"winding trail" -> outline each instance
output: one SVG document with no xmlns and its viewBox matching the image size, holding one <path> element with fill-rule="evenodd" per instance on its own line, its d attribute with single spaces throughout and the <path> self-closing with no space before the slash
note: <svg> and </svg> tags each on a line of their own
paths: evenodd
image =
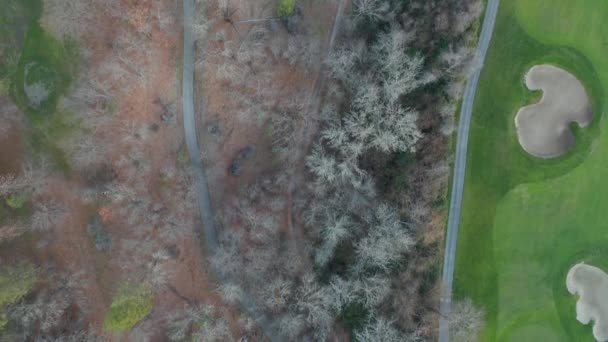
<svg viewBox="0 0 608 342">
<path fill-rule="evenodd" d="M 207 251 L 208 255 L 213 255 L 216 251 L 218 247 L 218 243 L 210 201 L 207 179 L 204 171 L 204 167 L 197 138 L 196 123 L 194 112 L 194 39 L 192 29 L 194 22 L 195 9 L 194 0 L 183 0 L 184 11 L 183 74 L 182 94 L 183 96 L 183 116 L 185 136 L 187 147 L 192 165 L 195 182 L 195 186 L 199 201 L 199 210 L 202 220 Z"/>
<path fill-rule="evenodd" d="M 464 186 L 464 181 L 469 134 L 472 111 L 481 71 L 492 36 L 500 0 L 489 0 L 487 5 L 483 24 L 476 52 L 474 58 L 475 67 L 467 82 L 463 98 L 457 135 L 456 155 L 455 159 L 454 172 L 445 245 L 440 311 L 439 334 L 439 342 L 449 342 L 449 320 L 451 309 L 451 304 L 456 252 L 458 232 Z"/>
<path fill-rule="evenodd" d="M 305 147 L 297 149 L 291 158 L 296 166 L 299 162 L 301 166 L 292 168 L 290 176 L 291 180 L 287 190 L 288 196 L 288 208 L 293 208 L 293 196 L 296 188 L 303 185 L 297 183 L 295 174 L 301 167 L 305 167 L 305 153 L 309 153 L 311 146 L 311 134 L 315 131 L 322 102 L 320 96 L 326 80 L 325 76 L 326 68 L 325 62 L 329 57 L 334 48 L 336 40 L 346 5 L 346 0 L 338 0 L 338 5 L 332 26 L 330 38 L 324 53 L 320 62 L 320 66 L 310 90 L 306 106 L 305 107 L 304 123 L 298 131 L 294 135 L 294 140 Z M 304 239 L 301 230 L 294 230 L 292 217 L 290 212 L 288 222 L 288 229 L 290 237 L 291 248 L 295 248 L 300 256 L 304 255 L 298 242 Z"/>
</svg>

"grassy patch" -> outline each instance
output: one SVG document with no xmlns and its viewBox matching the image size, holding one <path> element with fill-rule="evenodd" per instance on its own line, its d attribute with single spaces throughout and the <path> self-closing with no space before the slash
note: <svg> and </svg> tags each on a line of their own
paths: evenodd
<svg viewBox="0 0 608 342">
<path fill-rule="evenodd" d="M 2 80 L 6 87 L 17 68 L 19 57 L 23 44 L 26 32 L 27 24 L 37 12 L 33 5 L 32 1 L 16 0 L 0 0 L 0 7 L 2 10 L 0 13 L 0 57 L 0 80 Z"/>
<path fill-rule="evenodd" d="M 143 285 L 137 285 L 127 284 L 122 286 L 118 293 L 113 300 L 104 323 L 104 328 L 109 331 L 120 332 L 129 330 L 151 312 L 153 305 L 153 294 L 148 288 Z"/>
<path fill-rule="evenodd" d="M 7 315 L 5 314 L 0 313 L 0 333 L 2 333 L 7 327 L 9 322 L 8 319 Z"/>
<path fill-rule="evenodd" d="M 576 327 L 574 302 L 565 295 L 565 272 L 577 257 L 608 242 L 602 217 L 608 198 L 601 190 L 608 182 L 601 170 L 608 167 L 608 142 L 602 133 L 603 125 L 605 90 L 608 85 L 608 68 L 602 43 L 608 35 L 600 19 L 608 17 L 608 2 L 598 0 L 584 1 L 517 0 L 501 2 L 493 40 L 480 81 L 472 120 L 458 248 L 454 294 L 459 297 L 469 296 L 485 309 L 487 322 L 483 340 L 588 340 L 592 329 Z M 592 99 L 595 116 L 592 125 L 585 129 L 575 128 L 576 144 L 570 152 L 556 159 L 544 160 L 533 157 L 524 152 L 518 142 L 513 121 L 518 109 L 537 100 L 540 94 L 528 91 L 523 82 L 523 76 L 531 66 L 542 63 L 557 65 L 574 74 L 585 86 Z"/>
<path fill-rule="evenodd" d="M 28 195 L 25 193 L 16 193 L 9 195 L 6 199 L 6 203 L 10 208 L 15 209 L 20 209 L 24 206 L 28 199 Z"/>
<path fill-rule="evenodd" d="M 36 274 L 35 270 L 31 265 L 23 264 L 24 265 L 10 266 L 6 266 L 0 267 L 0 309 L 5 305 L 15 303 L 30 292 L 36 281 Z M 0 316 L 0 322 L 2 319 Z"/>
<path fill-rule="evenodd" d="M 31 24 L 26 43 L 19 63 L 19 67 L 11 84 L 11 96 L 27 116 L 30 122 L 30 128 L 27 133 L 29 145 L 36 152 L 49 156 L 58 168 L 66 174 L 70 173 L 70 167 L 65 154 L 58 144 L 66 136 L 78 129 L 76 121 L 71 120 L 72 113 L 57 109 L 60 99 L 68 90 L 73 76 L 76 72 L 77 59 L 79 59 L 76 46 L 70 42 L 60 42 L 56 40 L 47 33 L 36 22 Z M 37 81 L 50 86 L 50 96 L 38 106 L 33 106 L 25 91 L 25 84 Z"/>
<path fill-rule="evenodd" d="M 293 15 L 295 10 L 295 6 L 296 6 L 295 0 L 279 0 L 277 7 L 277 16 L 282 17 L 288 17 Z"/>
<path fill-rule="evenodd" d="M 11 82 L 11 94 L 14 100 L 27 115 L 30 120 L 38 122 L 54 113 L 60 96 L 64 94 L 68 89 L 73 71 L 71 61 L 67 59 L 68 54 L 63 43 L 57 40 L 41 28 L 37 20 L 32 20 L 28 26 L 27 33 L 17 68 Z M 30 96 L 26 92 L 26 87 L 37 82 L 46 85 L 48 93 L 45 100 L 41 101 L 38 106 L 34 105 Z"/>
<path fill-rule="evenodd" d="M 69 169 L 66 158 L 57 143 L 71 129 L 66 123 L 66 113 L 57 110 L 57 105 L 61 98 L 69 89 L 70 84 L 79 64 L 78 46 L 72 41 L 59 41 L 43 29 L 38 22 L 42 9 L 42 2 L 38 0 L 0 0 L 0 57 L 0 95 L 9 95 L 29 119 L 30 125 L 27 131 L 28 141 L 35 151 L 48 155 L 60 169 L 67 173 Z"/>
<path fill-rule="evenodd" d="M 177 158 L 179 165 L 183 167 L 187 167 L 189 165 L 190 161 L 189 153 L 188 152 L 187 147 L 186 145 L 182 145 L 179 150 L 178 153 Z"/>
</svg>

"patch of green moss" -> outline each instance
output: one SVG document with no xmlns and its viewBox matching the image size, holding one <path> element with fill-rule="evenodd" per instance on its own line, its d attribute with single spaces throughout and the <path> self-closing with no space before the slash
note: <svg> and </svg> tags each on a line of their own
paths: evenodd
<svg viewBox="0 0 608 342">
<path fill-rule="evenodd" d="M 7 326 L 8 326 L 8 318 L 6 314 L 0 314 L 0 333 L 4 332 L 5 331 Z"/>
<path fill-rule="evenodd" d="M 6 204 L 13 209 L 19 209 L 23 208 L 24 204 L 27 202 L 28 198 L 27 194 L 23 193 L 16 193 L 9 195 L 6 199 Z"/>
<path fill-rule="evenodd" d="M 279 2 L 277 6 L 277 15 L 280 17 L 288 17 L 293 15 L 295 11 L 295 7 L 296 5 L 295 0 L 279 0 Z"/>
<path fill-rule="evenodd" d="M 0 96 L 4 96 L 8 95 L 10 86 L 10 80 L 7 78 L 2 78 L 4 79 L 0 79 Z"/>
<path fill-rule="evenodd" d="M 31 265 L 23 264 L 22 265 L 12 266 L 6 266 L 0 267 L 0 307 L 9 304 L 15 303 L 30 292 L 36 281 L 36 273 L 34 268 Z"/>
<path fill-rule="evenodd" d="M 187 165 L 190 161 L 189 157 L 188 152 L 185 146 L 184 146 L 179 150 L 177 158 L 180 165 Z"/>
<path fill-rule="evenodd" d="M 104 328 L 109 331 L 120 332 L 129 330 L 151 312 L 153 305 L 153 295 L 150 289 L 143 285 L 124 284 L 121 288 L 113 300 L 104 323 Z"/>
</svg>

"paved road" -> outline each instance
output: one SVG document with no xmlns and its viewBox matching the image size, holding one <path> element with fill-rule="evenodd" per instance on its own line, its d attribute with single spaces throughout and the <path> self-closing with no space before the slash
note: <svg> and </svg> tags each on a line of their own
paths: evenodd
<svg viewBox="0 0 608 342">
<path fill-rule="evenodd" d="M 194 21 L 195 9 L 194 0 L 184 0 L 184 40 L 183 63 L 183 83 L 182 87 L 183 101 L 183 117 L 186 143 L 192 165 L 195 184 L 199 201 L 199 210 L 202 220 L 205 239 L 208 255 L 213 255 L 218 248 L 218 244 L 210 202 L 208 186 L 197 138 L 196 123 L 194 112 L 194 39 L 192 29 L 192 25 Z"/>
<path fill-rule="evenodd" d="M 454 172 L 445 246 L 440 311 L 439 336 L 439 342 L 449 342 L 448 320 L 450 313 L 457 240 L 463 193 L 469 131 L 472 111 L 480 75 L 492 35 L 500 0 L 489 0 L 487 5 L 486 12 L 476 52 L 474 58 L 475 68 L 467 81 L 462 104 L 457 136 L 456 155 L 455 159 Z"/>
<path fill-rule="evenodd" d="M 199 210 L 202 220 L 204 237 L 207 255 L 214 255 L 219 246 L 211 206 L 207 180 L 197 137 L 196 122 L 194 111 L 194 39 L 192 29 L 195 18 L 195 7 L 194 0 L 183 0 L 184 19 L 183 17 L 184 30 L 183 73 L 182 97 L 183 103 L 183 117 L 186 143 L 192 165 L 193 176 L 198 197 Z M 251 298 L 245 295 L 240 304 L 249 315 L 257 320 L 264 334 L 273 342 L 281 340 L 271 327 L 271 323 L 266 316 L 259 311 Z M 219 277 L 219 282 L 224 283 L 225 279 L 215 272 Z"/>
</svg>

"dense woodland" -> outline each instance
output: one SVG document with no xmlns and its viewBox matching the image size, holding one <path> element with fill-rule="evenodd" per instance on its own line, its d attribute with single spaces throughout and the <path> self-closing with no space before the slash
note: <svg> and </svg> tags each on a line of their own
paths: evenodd
<svg viewBox="0 0 608 342">
<path fill-rule="evenodd" d="M 26 147 L 16 166 L 5 167 L 0 157 L 0 333 L 8 340 L 72 341 L 136 340 L 261 341 L 271 338 L 289 341 L 423 341 L 436 339 L 439 303 L 439 282 L 454 118 L 472 59 L 484 4 L 479 0 L 346 0 L 335 42 L 314 22 L 311 13 L 338 8 L 329 1 L 253 1 L 247 5 L 233 0 L 197 1 L 195 32 L 197 39 L 197 96 L 207 101 L 211 88 L 222 89 L 235 127 L 259 132 L 258 148 L 243 149 L 225 166 L 220 146 L 205 144 L 202 157 L 207 164 L 220 250 L 187 252 L 204 245 L 189 165 L 183 142 L 178 75 L 181 71 L 181 4 L 160 0 L 44 1 L 41 35 L 61 58 L 44 62 L 69 76 L 28 80 L 36 66 L 28 61 L 25 23 L 33 10 L 17 0 L 0 0 L 8 14 L 1 14 L 0 29 L 7 33 L 0 46 L 0 138 L 22 131 Z M 451 333 L 453 341 L 472 341 L 483 324 L 483 312 L 467 299 L 454 304 Z M 67 247 L 92 256 L 90 261 L 80 260 L 57 246 L 77 221 L 86 242 L 70 239 Z M 199 134 L 228 140 L 222 119 L 211 125 L 201 109 Z M 275 80 L 295 71 L 319 76 L 288 89 Z M 269 160 L 256 174 L 246 165 L 257 153 Z M 224 179 L 239 179 L 233 192 L 220 191 Z M 189 295 L 180 287 L 185 281 L 202 292 Z M 165 78 L 161 87 L 155 72 L 168 63 Z M 34 250 L 24 258 L 8 244 Z M 76 208 L 83 213 L 74 219 Z"/>
<path fill-rule="evenodd" d="M 341 339 L 344 331 L 357 341 L 415 341 L 435 338 L 438 304 L 438 282 L 449 163 L 449 145 L 452 123 L 465 77 L 469 70 L 482 7 L 480 2 L 444 1 L 355 1 L 340 30 L 338 45 L 324 62 L 328 78 L 319 112 L 309 110 L 303 103 L 263 103 L 255 98 L 260 111 L 269 115 L 274 149 L 281 159 L 281 166 L 242 190 L 234 204 L 221 213 L 220 222 L 223 247 L 214 259 L 215 267 L 226 281 L 220 291 L 226 300 L 237 303 L 254 301 L 255 313 L 264 312 L 271 324 L 266 328 L 290 340 L 316 340 Z M 455 305 L 454 340 L 472 340 L 482 321 L 482 315 L 468 300 Z M 294 127 L 306 132 L 311 126 L 318 129 L 306 159 L 306 176 L 299 180 L 293 174 L 299 160 L 298 148 L 305 139 Z M 292 233 L 284 234 L 277 215 L 287 205 L 294 214 L 287 224 Z M 230 78 L 233 88 L 248 84 L 246 79 Z M 302 39 L 296 31 L 288 38 L 297 42 Z M 238 50 L 234 63 L 249 51 Z"/>
</svg>

